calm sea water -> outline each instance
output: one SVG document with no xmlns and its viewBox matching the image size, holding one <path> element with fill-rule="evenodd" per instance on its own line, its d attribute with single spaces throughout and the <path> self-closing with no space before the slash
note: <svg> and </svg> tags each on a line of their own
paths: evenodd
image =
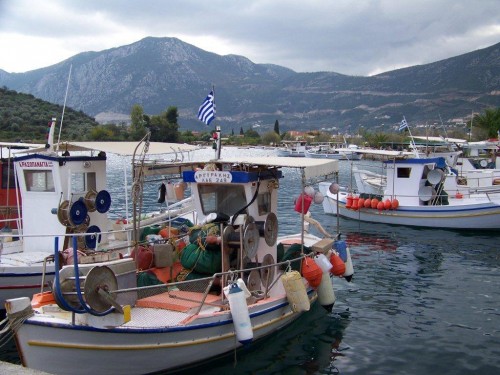
<svg viewBox="0 0 500 375">
<path fill-rule="evenodd" d="M 251 346 L 180 374 L 351 374 L 500 374 L 500 270 L 499 233 L 474 231 L 452 231 L 421 229 L 362 223 L 340 219 L 340 231 L 350 246 L 355 270 L 351 284 L 342 279 L 333 280 L 337 299 L 332 313 L 328 313 L 318 304 L 313 307 L 312 313 L 304 316 L 287 328 L 264 340 L 255 342 Z M 280 228 L 285 234 L 298 231 L 298 216 L 293 210 L 291 197 L 300 194 L 299 175 L 291 171 L 285 171 L 285 178 L 281 183 L 281 197 L 278 216 Z M 337 218 L 324 214 L 320 205 L 311 205 L 312 215 L 332 234 L 337 232 Z M 8 347 L 0 349 L 0 359 L 20 363 L 11 342 Z M 347 183 L 349 162 L 340 161 L 342 183 Z M 123 173 L 114 168 L 110 173 L 118 186 L 123 180 Z M 273 151 L 249 149 L 237 152 L 252 154 L 273 155 Z M 124 211 L 123 204 L 117 200 L 112 214 L 118 216 Z M 152 196 L 148 202 L 156 201 L 156 193 L 153 189 Z M 121 165 L 119 159 L 111 159 L 112 164 Z M 205 150 L 207 157 L 212 157 L 213 151 Z M 235 150 L 224 150 L 224 155 Z"/>
</svg>

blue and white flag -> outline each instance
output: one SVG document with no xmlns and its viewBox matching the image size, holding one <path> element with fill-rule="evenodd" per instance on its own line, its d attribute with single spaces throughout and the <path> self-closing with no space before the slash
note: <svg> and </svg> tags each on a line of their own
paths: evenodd
<svg viewBox="0 0 500 375">
<path fill-rule="evenodd" d="M 214 95 L 213 91 L 211 91 L 206 98 L 202 104 L 199 108 L 198 114 L 198 118 L 208 126 L 215 117 L 215 110 Z"/>
<path fill-rule="evenodd" d="M 401 131 L 405 129 L 406 128 L 408 128 L 408 124 L 405 118 L 404 117 L 400 124 L 399 131 Z"/>
</svg>

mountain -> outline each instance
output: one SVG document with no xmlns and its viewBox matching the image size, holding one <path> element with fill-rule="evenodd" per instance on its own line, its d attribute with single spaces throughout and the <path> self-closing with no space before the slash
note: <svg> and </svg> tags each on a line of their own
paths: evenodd
<svg viewBox="0 0 500 375">
<path fill-rule="evenodd" d="M 126 119 L 133 104 L 141 104 L 147 114 L 158 114 L 170 106 L 178 106 L 180 124 L 182 129 L 196 129 L 203 125 L 196 119 L 198 107 L 214 83 L 217 108 L 217 123 L 226 129 L 261 125 L 261 129 L 273 129 L 275 120 L 279 120 L 281 130 L 294 129 L 308 130 L 334 126 L 341 129 L 363 127 L 368 128 L 393 126 L 401 121 L 403 115 L 412 123 L 453 119 L 469 116 L 472 111 L 479 112 L 488 107 L 500 107 L 500 44 L 434 63 L 396 70 L 369 77 L 349 76 L 331 72 L 298 73 L 284 67 L 268 64 L 255 64 L 245 57 L 234 55 L 222 56 L 208 52 L 174 38 L 158 38 L 148 37 L 136 43 L 99 52 L 84 52 L 52 66 L 23 73 L 9 73 L 0 70 L 0 85 L 21 92 L 28 93 L 53 103 L 63 104 L 70 70 L 72 66 L 67 105 L 99 119 Z"/>
</svg>

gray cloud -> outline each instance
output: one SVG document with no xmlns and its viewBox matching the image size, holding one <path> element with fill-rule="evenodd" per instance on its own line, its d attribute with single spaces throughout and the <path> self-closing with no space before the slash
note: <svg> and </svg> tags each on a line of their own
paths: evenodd
<svg viewBox="0 0 500 375">
<path fill-rule="evenodd" d="M 21 35 L 34 36 L 65 48 L 65 52 L 54 63 L 79 52 L 104 49 L 134 42 L 146 36 L 174 36 L 209 51 L 244 55 L 255 63 L 271 63 L 285 66 L 300 72 L 324 70 L 353 75 L 367 75 L 406 66 L 428 63 L 489 46 L 500 41 L 500 2 L 496 0 L 367 0 L 304 1 L 286 0 L 250 0 L 246 1 L 216 0 L 208 2 L 189 0 L 162 1 L 158 0 L 130 1 L 108 0 L 104 1 L 88 0 L 71 1 L 55 0 L 38 1 L 20 0 L 0 0 L 0 39 L 11 38 Z M 0 69 L 8 62 L 0 41 Z M 29 50 L 29 46 L 18 44 L 20 49 Z"/>
</svg>

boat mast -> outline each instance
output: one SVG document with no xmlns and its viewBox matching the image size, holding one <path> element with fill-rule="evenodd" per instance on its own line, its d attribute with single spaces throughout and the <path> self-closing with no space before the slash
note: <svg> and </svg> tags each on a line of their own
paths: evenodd
<svg viewBox="0 0 500 375">
<path fill-rule="evenodd" d="M 60 127 L 59 131 L 57 144 L 56 151 L 60 150 L 59 149 L 59 146 L 61 135 L 62 128 L 65 110 L 68 93 L 70 80 L 72 69 L 72 65 L 71 63 L 68 77 L 67 84 L 64 101 L 62 114 L 61 119 Z"/>
</svg>

